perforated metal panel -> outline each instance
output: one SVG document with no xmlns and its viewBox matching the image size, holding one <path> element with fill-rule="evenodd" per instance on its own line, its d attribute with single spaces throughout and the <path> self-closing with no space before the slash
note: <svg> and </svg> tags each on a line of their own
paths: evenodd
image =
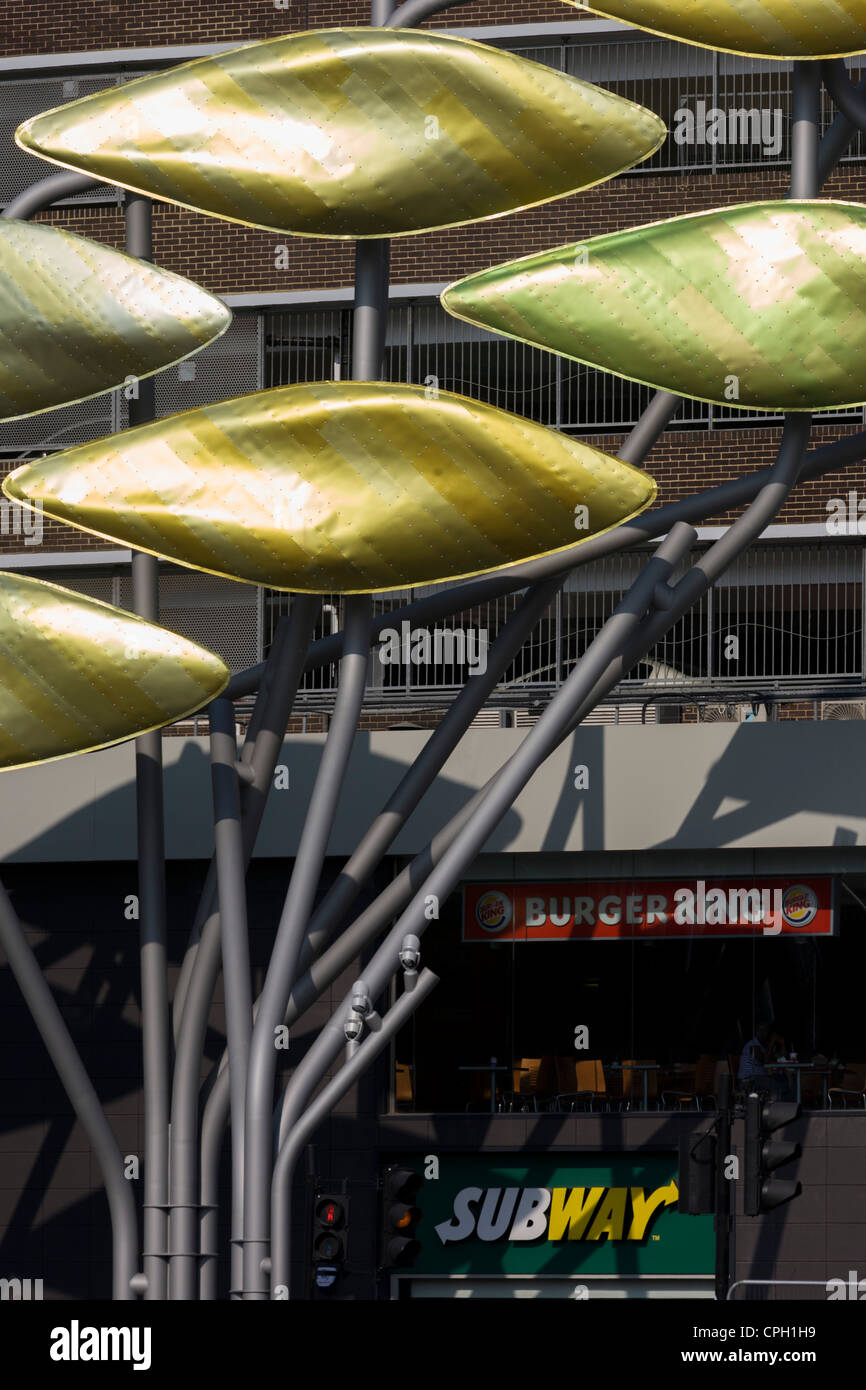
<svg viewBox="0 0 866 1390">
<path fill-rule="evenodd" d="M 34 182 L 58 171 L 58 167 L 19 149 L 14 140 L 15 129 L 26 119 L 77 99 L 119 84 L 122 76 L 115 72 L 75 77 L 65 77 L 12 79 L 0 81 L 0 206 L 5 206 L 16 196 Z M 118 201 L 120 194 L 116 187 L 106 184 L 97 189 L 80 194 L 64 201 L 69 203 Z"/>
<path fill-rule="evenodd" d="M 236 312 L 227 332 L 190 358 L 155 375 L 155 409 L 159 418 L 255 391 L 264 385 L 261 361 L 261 317 L 255 313 Z M 117 404 L 118 429 L 125 428 L 128 422 L 129 404 L 122 389 L 114 393 Z"/>
<path fill-rule="evenodd" d="M 33 576 L 45 581 L 62 586 L 72 591 L 103 602 L 117 604 L 117 581 L 110 571 L 103 574 L 83 574 L 75 570 L 41 570 Z"/>
<path fill-rule="evenodd" d="M 162 573 L 160 577 L 160 623 L 165 627 L 220 655 L 233 672 L 261 661 L 261 615 L 260 591 L 253 586 L 193 572 Z M 106 573 L 82 572 L 76 569 L 39 570 L 38 577 L 71 590 L 132 611 L 132 581 L 129 569 L 122 573 L 106 566 Z"/>
<path fill-rule="evenodd" d="M 253 586 L 190 571 L 164 574 L 160 577 L 160 624 L 197 643 L 222 657 L 232 671 L 238 671 L 261 660 L 261 648 L 259 591 Z M 119 586 L 119 605 L 126 608 L 132 607 L 132 576 L 122 575 Z"/>
<path fill-rule="evenodd" d="M 11 454 L 24 460 L 84 443 L 111 433 L 117 428 L 115 393 L 109 391 L 80 403 L 17 420 L 0 422 L 0 449 L 7 457 Z"/>
<path fill-rule="evenodd" d="M 186 361 L 155 375 L 155 400 L 157 415 L 161 417 L 260 389 L 264 384 L 262 364 L 262 322 L 259 314 L 238 312 L 224 335 Z M 0 453 L 25 459 L 93 440 L 127 427 L 129 404 L 125 397 L 125 387 L 80 403 L 26 418 L 0 424 Z"/>
</svg>

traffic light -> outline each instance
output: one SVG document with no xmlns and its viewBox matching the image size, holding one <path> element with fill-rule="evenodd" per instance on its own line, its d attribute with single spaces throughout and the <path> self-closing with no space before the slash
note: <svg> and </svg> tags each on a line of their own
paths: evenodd
<svg viewBox="0 0 866 1390">
<path fill-rule="evenodd" d="M 415 1204 L 414 1199 L 422 1182 L 420 1175 L 413 1170 L 394 1165 L 386 1168 L 383 1173 L 382 1209 L 380 1248 L 380 1267 L 384 1269 L 405 1266 L 412 1263 L 420 1251 L 420 1245 L 415 1236 L 416 1227 L 421 1219 L 421 1212 Z"/>
<path fill-rule="evenodd" d="M 678 1187 L 678 1211 L 683 1214 L 696 1215 L 714 1213 L 716 1209 L 717 1143 L 712 1121 L 684 1136 L 680 1140 Z"/>
<path fill-rule="evenodd" d="M 745 1129 L 745 1172 L 744 1213 L 753 1216 L 767 1212 L 799 1195 L 802 1190 L 801 1184 L 793 1179 L 770 1177 L 772 1172 L 800 1156 L 801 1146 L 797 1143 L 771 1139 L 773 1133 L 798 1119 L 803 1111 L 797 1102 L 770 1101 L 761 1096 L 753 1094 L 746 1098 Z"/>
<path fill-rule="evenodd" d="M 348 1239 L 348 1198 L 341 1194 L 317 1193 L 314 1200 L 311 1244 L 312 1262 L 316 1283 L 320 1287 L 328 1287 L 333 1284 L 346 1258 Z"/>
</svg>

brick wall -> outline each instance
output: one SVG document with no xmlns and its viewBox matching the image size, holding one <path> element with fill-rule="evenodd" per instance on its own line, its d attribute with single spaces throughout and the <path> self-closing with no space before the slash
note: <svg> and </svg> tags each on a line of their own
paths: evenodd
<svg viewBox="0 0 866 1390">
<path fill-rule="evenodd" d="M 505 260 L 585 238 L 691 212 L 785 196 L 788 184 L 785 171 L 756 169 L 709 174 L 631 174 L 541 207 L 465 227 L 395 239 L 391 250 L 391 279 L 394 284 L 447 282 Z M 214 293 L 290 292 L 351 286 L 355 253 L 352 243 L 291 236 L 231 224 L 156 202 L 154 209 L 154 259 L 158 265 L 186 275 Z M 123 219 L 119 209 L 87 205 L 44 213 L 39 219 L 113 246 L 123 246 Z M 851 202 L 866 202 L 866 167 L 848 164 L 826 184 L 827 196 Z M 276 270 L 277 247 L 289 247 L 288 268 Z"/>
<path fill-rule="evenodd" d="M 288 0 L 279 6 L 272 0 L 243 5 L 213 0 L 113 0 L 76 0 L 75 4 L 57 6 L 52 0 L 11 0 L 4 8 L 4 24 L 0 42 L 0 56 L 189 44 L 244 43 L 309 29 L 369 23 L 370 6 L 363 0 Z M 463 27 L 515 23 L 573 23 L 582 18 L 593 18 L 558 0 L 477 0 L 434 17 L 422 27 Z"/>
</svg>

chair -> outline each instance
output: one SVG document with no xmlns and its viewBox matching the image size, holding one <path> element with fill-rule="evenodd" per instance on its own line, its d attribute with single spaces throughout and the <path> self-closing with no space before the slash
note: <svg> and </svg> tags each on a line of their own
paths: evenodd
<svg viewBox="0 0 866 1390">
<path fill-rule="evenodd" d="M 653 1069 L 656 1064 L 654 1059 L 624 1059 L 622 1063 L 622 1104 L 625 1109 L 635 1109 L 643 1105 L 644 1089 L 644 1078 L 646 1074 L 647 1107 L 658 1108 L 658 1072 L 651 1069 L 646 1073 L 643 1069 L 644 1064 Z"/>
<path fill-rule="evenodd" d="M 395 1102 L 397 1107 L 414 1105 L 414 1069 L 411 1065 L 397 1062 L 395 1066 Z"/>
<path fill-rule="evenodd" d="M 538 1111 L 538 1096 L 544 1058 L 521 1058 L 519 1066 L 513 1069 L 513 1089 L 504 1093 L 502 1098 L 504 1110 L 511 1111 Z"/>
<path fill-rule="evenodd" d="M 693 1105 L 698 1110 L 704 1109 L 703 1101 L 711 1101 L 709 1108 L 715 1108 L 715 1095 L 717 1060 L 715 1055 L 701 1054 L 693 1070 L 681 1074 L 685 1084 L 685 1089 L 663 1089 L 662 1094 L 662 1108 L 666 1109 Z M 675 1106 L 670 1106 L 669 1101 L 675 1101 Z"/>
<path fill-rule="evenodd" d="M 841 1103 L 842 1108 L 847 1109 L 849 1100 L 854 1105 L 866 1107 L 866 1063 L 852 1063 L 845 1067 L 843 1079 L 850 1077 L 857 1083 L 855 1087 L 830 1087 L 828 1093 L 830 1109 L 834 1108 L 834 1101 L 838 1099 Z"/>
<path fill-rule="evenodd" d="M 609 1110 L 610 1100 L 603 1065 L 600 1059 L 577 1060 L 570 1058 L 556 1058 L 557 1093 L 554 1099 L 556 1109 L 568 1108 L 573 1111 L 581 1105 L 591 1111 L 597 1100 Z"/>
</svg>

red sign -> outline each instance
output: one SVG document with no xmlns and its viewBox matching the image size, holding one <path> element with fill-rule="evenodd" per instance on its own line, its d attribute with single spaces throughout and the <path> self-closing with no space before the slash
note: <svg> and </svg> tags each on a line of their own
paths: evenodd
<svg viewBox="0 0 866 1390">
<path fill-rule="evenodd" d="M 540 941 L 586 939 L 650 939 L 741 936 L 806 936 L 833 935 L 834 923 L 833 880 L 827 877 L 757 879 L 576 881 L 534 883 L 468 884 L 464 891 L 464 941 Z"/>
</svg>

